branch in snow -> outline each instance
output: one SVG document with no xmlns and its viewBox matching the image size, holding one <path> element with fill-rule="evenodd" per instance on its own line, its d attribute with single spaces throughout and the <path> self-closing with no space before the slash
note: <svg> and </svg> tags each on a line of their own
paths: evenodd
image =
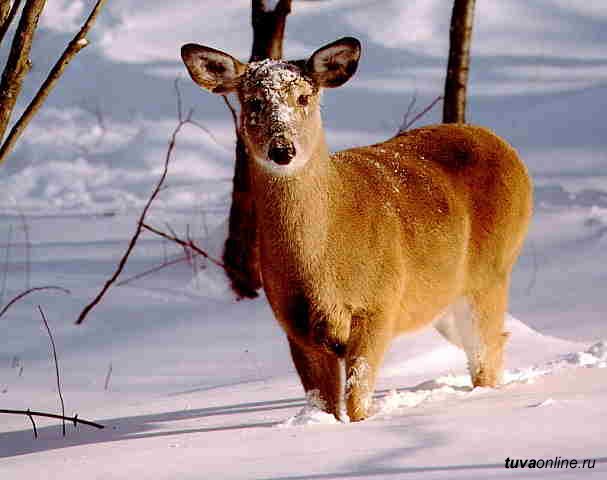
<svg viewBox="0 0 607 480">
<path fill-rule="evenodd" d="M 4 315 L 9 308 L 21 299 L 26 296 L 32 293 L 37 291 L 50 290 L 57 290 L 62 292 L 66 294 L 70 294 L 71 292 L 64 288 L 56 286 L 43 286 L 41 287 L 36 287 L 30 288 L 19 294 L 9 301 L 0 311 L 0 319 Z"/>
<path fill-rule="evenodd" d="M 56 374 L 56 380 L 58 392 L 59 397 L 62 411 L 62 429 L 63 436 L 65 437 L 66 433 L 65 420 L 65 406 L 61 389 L 60 375 L 57 354 L 54 339 L 47 320 L 42 308 L 38 305 L 38 309 L 42 317 L 43 322 L 49 336 L 51 344 Z"/>
<path fill-rule="evenodd" d="M 72 422 L 76 428 L 79 423 L 101 429 L 106 428 L 102 425 L 91 421 L 80 419 L 77 414 L 72 417 L 68 417 L 61 415 L 52 414 L 44 412 L 24 410 L 0 409 L 0 414 L 15 414 L 28 416 L 32 424 L 35 438 L 38 438 L 36 425 L 33 417 L 41 417 L 68 420 Z"/>
<path fill-rule="evenodd" d="M 165 158 L 163 171 L 159 180 L 144 208 L 139 218 L 135 232 L 132 237 L 127 248 L 120 261 L 117 268 L 110 278 L 106 281 L 105 285 L 95 298 L 86 306 L 80 314 L 76 322 L 77 325 L 81 324 L 85 319 L 90 311 L 101 301 L 109 289 L 116 281 L 122 272 L 131 253 L 134 248 L 141 233 L 146 216 L 153 202 L 159 193 L 163 185 L 168 173 L 168 168 L 176 143 L 177 136 L 185 124 L 190 123 L 192 111 L 184 119 L 181 104 L 181 98 L 179 93 L 178 98 L 178 123 L 171 135 Z M 176 83 L 177 93 L 179 91 Z"/>
<path fill-rule="evenodd" d="M 38 19 L 45 5 L 45 0 L 27 0 L 9 58 L 6 65 L 0 90 L 0 138 L 3 138 L 15 104 L 21 90 L 21 85 L 30 67 L 29 55 L 33 35 L 37 27 Z M 96 4 L 81 29 L 71 41 L 22 115 L 13 127 L 0 148 L 0 165 L 12 151 L 16 143 L 59 80 L 67 66 L 79 52 L 89 44 L 86 37 L 107 0 L 97 0 Z M 25 40 L 18 41 L 21 36 Z"/>
<path fill-rule="evenodd" d="M 153 202 L 159 193 L 163 188 L 166 177 L 167 177 L 169 164 L 175 147 L 178 134 L 185 125 L 190 124 L 200 127 L 200 125 L 192 121 L 193 109 L 189 109 L 188 114 L 184 116 L 181 94 L 177 78 L 174 85 L 176 91 L 178 123 L 171 135 L 165 158 L 163 170 L 162 174 L 144 208 L 139 218 L 135 232 L 130 240 L 129 244 L 119 263 L 117 268 L 110 278 L 106 282 L 99 294 L 82 310 L 75 324 L 81 324 L 85 319 L 89 313 L 103 298 L 111 286 L 115 283 L 122 272 L 130 255 L 136 244 L 143 228 L 150 229 L 145 223 L 146 216 Z"/>
</svg>

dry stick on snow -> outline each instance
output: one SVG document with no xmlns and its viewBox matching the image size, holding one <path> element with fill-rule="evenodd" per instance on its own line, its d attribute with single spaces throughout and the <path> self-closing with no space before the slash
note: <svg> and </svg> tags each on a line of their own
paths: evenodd
<svg viewBox="0 0 607 480">
<path fill-rule="evenodd" d="M 38 305 L 38 309 L 41 315 L 50 339 L 54 361 L 55 368 L 56 372 L 56 380 L 60 402 L 61 403 L 62 415 L 64 418 L 62 421 L 62 432 L 64 437 L 66 436 L 65 417 L 65 407 L 62 393 L 61 388 L 59 368 L 58 361 L 54 339 L 47 320 L 42 308 Z"/>
<path fill-rule="evenodd" d="M 71 292 L 63 287 L 53 286 L 44 286 L 40 287 L 35 287 L 28 289 L 21 293 L 16 296 L 3 307 L 0 311 L 0 318 L 5 314 L 8 309 L 18 301 L 24 297 L 32 293 L 37 291 L 50 290 L 55 290 L 60 291 L 66 294 L 71 294 Z"/>
<path fill-rule="evenodd" d="M 0 44 L 1 44 L 17 13 L 21 4 L 22 0 L 14 0 L 11 7 L 11 0 L 2 0 L 0 7 Z"/>
<path fill-rule="evenodd" d="M 91 421 L 80 419 L 77 414 L 72 417 L 68 417 L 60 415 L 43 412 L 26 410 L 0 409 L 0 414 L 15 414 L 28 416 L 32 423 L 35 437 L 36 439 L 38 437 L 35 423 L 33 417 L 41 417 L 59 419 L 71 421 L 75 427 L 80 424 L 91 426 L 100 429 L 104 429 L 103 425 Z"/>
<path fill-rule="evenodd" d="M 183 126 L 191 122 L 192 109 L 184 119 L 183 115 L 181 97 L 178 86 L 176 81 L 175 86 L 177 93 L 178 124 L 173 131 L 171 136 L 165 157 L 163 171 L 159 180 L 156 186 L 148 200 L 139 218 L 135 232 L 130 241 L 126 251 L 121 259 L 117 268 L 113 274 L 106 282 L 103 288 L 98 294 L 83 310 L 80 314 L 76 322 L 77 325 L 81 324 L 85 319 L 90 311 L 100 302 L 110 288 L 116 281 L 119 276 L 122 272 L 131 253 L 134 248 L 143 228 L 145 218 L 151 206 L 161 189 L 168 173 L 168 168 L 176 143 L 177 137 Z"/>
<path fill-rule="evenodd" d="M 31 120 L 40 108 L 62 75 L 67 66 L 79 52 L 89 44 L 87 36 L 95 21 L 101 9 L 107 0 L 98 0 L 90 14 L 80 30 L 68 45 L 31 102 L 23 114 L 13 127 L 0 148 L 0 165 L 10 153 L 21 135 Z M 4 136 L 16 99 L 20 91 L 22 82 L 29 67 L 29 52 L 31 48 L 31 37 L 25 48 L 17 49 L 14 42 L 3 76 L 0 92 L 0 139 Z M 46 1 L 39 0 L 28 0 L 15 39 L 21 34 L 21 25 L 24 21 L 27 9 L 32 4 L 42 4 L 37 12 L 38 17 Z M 10 64 L 13 68 L 20 69 L 18 75 L 7 73 Z M 38 18 L 36 17 L 33 27 L 35 31 Z M 7 95 L 15 95 L 8 100 L 6 99 Z M 33 37 L 33 30 L 29 35 Z M 23 32 L 28 33 L 28 28 Z M 27 69 L 23 70 L 25 64 Z"/>
</svg>

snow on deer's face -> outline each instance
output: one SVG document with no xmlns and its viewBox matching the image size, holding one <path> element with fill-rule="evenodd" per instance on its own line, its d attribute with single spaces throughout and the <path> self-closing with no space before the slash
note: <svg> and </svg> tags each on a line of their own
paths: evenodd
<svg viewBox="0 0 607 480">
<path fill-rule="evenodd" d="M 319 109 L 319 89 L 311 78 L 306 75 L 302 69 L 291 63 L 273 60 L 249 63 L 238 88 L 239 99 L 242 106 L 241 115 L 242 132 L 250 154 L 259 164 L 275 173 L 289 173 L 305 164 L 312 152 L 310 151 L 320 126 Z"/>
<path fill-rule="evenodd" d="M 290 174 L 306 164 L 320 144 L 319 140 L 322 133 L 319 105 L 321 88 L 336 88 L 349 80 L 356 71 L 360 55 L 360 42 L 352 37 L 345 37 L 316 50 L 309 59 L 293 62 L 266 60 L 245 64 L 228 54 L 213 48 L 191 43 L 182 46 L 181 55 L 191 77 L 201 87 L 216 94 L 237 93 L 242 107 L 240 129 L 249 153 L 262 167 L 275 174 Z"/>
</svg>

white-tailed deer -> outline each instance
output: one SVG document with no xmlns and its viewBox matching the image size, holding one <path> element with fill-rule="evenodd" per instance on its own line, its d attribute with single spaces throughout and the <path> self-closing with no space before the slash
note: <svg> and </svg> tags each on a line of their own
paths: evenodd
<svg viewBox="0 0 607 480">
<path fill-rule="evenodd" d="M 253 193 L 258 214 L 263 283 L 271 307 L 287 336 L 295 366 L 307 394 L 319 400 L 325 410 L 344 420 L 344 401 L 350 420 L 362 420 L 368 415 L 377 372 L 393 336 L 433 325 L 444 337 L 465 350 L 474 386 L 493 386 L 500 381 L 505 341 L 504 322 L 511 271 L 522 246 L 532 211 L 532 186 L 525 167 L 508 144 L 487 129 L 465 125 L 436 125 L 405 132 L 383 143 L 329 154 L 324 135 L 319 106 L 322 88 L 342 86 L 356 71 L 361 47 L 355 38 L 343 38 L 316 51 L 308 60 L 294 62 L 267 60 L 245 64 L 225 53 L 191 43 L 182 47 L 182 57 L 195 83 L 215 93 L 236 92 L 241 105 L 240 130 L 253 163 Z"/>
</svg>

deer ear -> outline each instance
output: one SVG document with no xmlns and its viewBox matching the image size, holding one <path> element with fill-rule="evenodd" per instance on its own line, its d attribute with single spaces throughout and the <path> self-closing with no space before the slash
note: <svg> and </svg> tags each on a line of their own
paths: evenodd
<svg viewBox="0 0 607 480">
<path fill-rule="evenodd" d="M 237 87 L 240 76 L 245 72 L 246 64 L 242 63 L 230 55 L 215 49 L 195 44 L 186 44 L 181 49 L 181 55 L 190 75 L 195 83 L 208 90 L 215 93 L 222 94 L 232 91 Z"/>
<path fill-rule="evenodd" d="M 344 37 L 321 48 L 314 52 L 306 63 L 306 69 L 308 74 L 322 87 L 326 87 L 331 88 L 340 86 L 350 79 L 357 69 L 361 53 L 361 45 L 359 41 L 352 37 Z"/>
</svg>

